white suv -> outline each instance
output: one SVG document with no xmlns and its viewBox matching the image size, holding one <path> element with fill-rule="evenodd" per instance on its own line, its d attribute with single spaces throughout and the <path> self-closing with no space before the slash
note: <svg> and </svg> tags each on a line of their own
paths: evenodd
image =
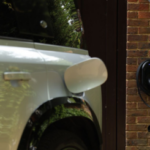
<svg viewBox="0 0 150 150">
<path fill-rule="evenodd" d="M 101 90 L 100 85 L 106 81 L 107 77 L 107 70 L 102 60 L 96 58 L 92 58 L 89 56 L 87 51 L 75 48 L 68 47 L 63 46 L 58 46 L 54 45 L 56 40 L 54 36 L 50 43 L 45 44 L 37 42 L 37 35 L 28 33 L 24 35 L 21 28 L 19 34 L 15 34 L 19 31 L 9 32 L 8 35 L 5 31 L 5 26 L 0 21 L 0 35 L 2 36 L 0 39 L 0 72 L 1 76 L 0 81 L 0 150 L 82 150 L 89 150 L 91 149 L 96 150 L 100 149 L 102 142 L 101 136 L 102 122 L 102 107 Z M 19 9 L 17 4 L 18 0 L 13 0 L 13 4 L 5 0 L 1 5 L 5 6 L 4 8 L 12 13 L 16 12 L 16 16 L 20 16 L 24 12 Z M 28 41 L 21 39 L 22 35 L 26 38 L 28 34 L 30 38 L 33 35 L 33 41 Z M 48 26 L 47 22 L 39 22 L 42 28 Z M 43 40 L 51 38 L 42 34 Z M 64 9 L 66 5 L 61 3 L 61 8 Z M 74 34 L 79 35 L 78 30 L 76 30 Z M 79 40 L 75 44 L 79 47 Z M 1 8 L 0 10 L 1 14 L 4 12 Z M 4 20 L 3 16 L 0 16 L 0 19 Z M 69 21 L 67 25 L 71 26 Z M 47 29 L 46 33 L 50 34 Z M 71 17 L 70 21 L 74 21 Z M 67 6 L 71 4 L 70 2 Z"/>
</svg>

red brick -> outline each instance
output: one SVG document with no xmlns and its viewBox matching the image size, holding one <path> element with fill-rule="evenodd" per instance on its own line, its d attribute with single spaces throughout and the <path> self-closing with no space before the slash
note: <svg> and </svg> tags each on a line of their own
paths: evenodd
<svg viewBox="0 0 150 150">
<path fill-rule="evenodd" d="M 138 148 L 137 146 L 138 150 L 150 150 L 150 147 L 146 146 L 138 146 Z"/>
<path fill-rule="evenodd" d="M 149 3 L 148 0 L 139 0 L 140 3 Z"/>
<path fill-rule="evenodd" d="M 139 49 L 150 49 L 150 43 L 139 43 L 138 46 Z"/>
<path fill-rule="evenodd" d="M 148 146 L 150 146 L 150 139 L 148 139 Z"/>
<path fill-rule="evenodd" d="M 150 12 L 139 12 L 138 14 L 138 18 L 146 18 L 150 19 Z"/>
<path fill-rule="evenodd" d="M 149 3 L 145 4 L 136 4 L 139 5 L 139 9 L 137 10 L 142 11 L 144 11 L 149 10 Z"/>
<path fill-rule="evenodd" d="M 137 34 L 138 32 L 138 28 L 130 27 L 127 28 L 127 33 L 130 34 Z"/>
<path fill-rule="evenodd" d="M 137 49 L 137 43 L 127 43 L 127 49 Z"/>
<path fill-rule="evenodd" d="M 148 28 L 139 28 L 139 34 L 149 34 L 150 32 L 150 28 L 146 27 Z"/>
<path fill-rule="evenodd" d="M 147 110 L 138 110 L 134 109 L 136 110 L 126 110 L 126 115 L 129 116 L 147 116 L 148 114 Z"/>
<path fill-rule="evenodd" d="M 148 110 L 148 116 L 150 116 L 150 110 Z M 148 108 L 148 107 L 147 106 L 147 108 Z"/>
<path fill-rule="evenodd" d="M 137 117 L 137 122 L 140 123 L 150 123 L 150 117 Z"/>
<path fill-rule="evenodd" d="M 128 2 L 137 2 L 139 0 L 128 0 Z"/>
<path fill-rule="evenodd" d="M 128 4 L 127 9 L 129 10 L 140 11 L 144 11 L 149 10 L 149 4 Z"/>
<path fill-rule="evenodd" d="M 148 144 L 148 140 L 146 139 L 127 139 L 126 144 L 128 146 L 134 146 L 143 145 L 147 145 Z"/>
<path fill-rule="evenodd" d="M 138 103 L 138 109 L 147 109 L 148 107 L 142 102 L 140 103 Z M 145 100 L 146 100 L 146 99 L 145 98 Z"/>
<path fill-rule="evenodd" d="M 127 127 L 127 131 L 146 131 L 147 129 L 147 125 L 132 125 L 128 124 Z"/>
<path fill-rule="evenodd" d="M 128 35 L 128 39 L 126 40 L 131 41 L 147 41 L 148 39 L 148 35 Z"/>
<path fill-rule="evenodd" d="M 149 24 L 148 20 L 127 20 L 127 26 L 149 26 Z"/>
<path fill-rule="evenodd" d="M 138 18 L 138 13 L 136 12 L 128 12 L 127 14 L 127 18 Z"/>
<path fill-rule="evenodd" d="M 127 65 L 126 67 L 126 71 L 129 72 L 136 72 L 138 67 L 137 65 Z"/>
<path fill-rule="evenodd" d="M 128 96 L 129 95 L 137 95 L 137 89 L 135 88 L 133 89 L 127 88 L 126 92 Z"/>
<path fill-rule="evenodd" d="M 129 109 L 135 109 L 136 107 L 136 103 L 134 102 L 130 102 L 126 103 L 126 108 Z"/>
<path fill-rule="evenodd" d="M 140 64 L 144 61 L 148 59 L 149 58 L 138 58 L 138 64 Z"/>
<path fill-rule="evenodd" d="M 150 56 L 150 50 L 148 53 L 148 56 Z"/>
<path fill-rule="evenodd" d="M 148 51 L 127 51 L 127 56 L 130 57 L 147 57 L 148 55 Z"/>
<path fill-rule="evenodd" d="M 150 103 L 150 96 L 147 95 L 147 103 Z"/>
<path fill-rule="evenodd" d="M 135 124 L 136 122 L 136 117 L 131 116 L 127 116 L 126 119 L 126 123 L 129 124 Z"/>
<path fill-rule="evenodd" d="M 126 132 L 126 138 L 129 139 L 137 139 L 137 132 Z"/>
<path fill-rule="evenodd" d="M 126 73 L 126 78 L 128 79 L 127 84 L 127 94 L 137 94 L 135 95 L 127 95 L 126 101 L 127 99 L 126 108 L 127 108 L 126 115 L 129 115 L 126 119 L 127 128 L 125 128 L 129 131 L 126 133 L 126 139 L 127 137 L 126 144 L 126 150 L 150 150 L 150 146 L 148 146 L 148 135 L 144 134 L 141 133 L 143 132 L 136 132 L 139 131 L 145 131 L 146 134 L 148 124 L 147 126 L 146 124 L 145 126 L 144 122 L 138 122 L 144 124 L 136 124 L 137 122 L 135 121 L 140 121 L 140 116 L 144 117 L 148 115 L 148 110 L 143 107 L 142 102 L 137 92 L 136 85 L 135 76 L 136 78 L 136 73 L 138 66 L 139 63 L 146 59 L 147 59 L 150 49 L 149 44 L 147 44 L 143 42 L 148 42 L 148 39 L 150 42 L 150 37 L 148 34 L 150 34 L 150 29 L 141 28 L 141 27 L 146 27 L 150 28 L 149 24 L 150 26 L 148 18 L 147 20 L 142 18 L 138 20 L 135 18 L 137 18 L 137 14 L 138 12 L 138 17 L 140 17 L 140 13 L 137 11 L 148 11 L 149 9 L 149 4 L 148 0 L 128 0 L 128 2 L 138 2 L 142 3 L 143 4 L 134 3 L 129 3 L 128 5 L 128 9 L 133 10 L 132 13 L 130 10 L 128 13 L 128 18 L 130 18 L 128 21 L 128 27 L 127 31 L 128 37 L 128 41 L 131 43 L 127 43 L 127 57 L 129 57 L 126 62 L 127 64 L 127 71 L 132 71 Z M 147 34 L 148 35 L 141 35 L 143 34 Z M 139 110 L 135 109 L 138 107 Z M 144 5 L 143 3 L 147 2 Z M 138 118 L 139 120 L 135 120 Z M 140 28 L 139 30 L 138 27 L 140 27 Z"/>
<path fill-rule="evenodd" d="M 141 139 L 143 139 L 150 138 L 150 133 L 148 132 L 138 132 L 137 135 L 138 133 L 138 138 Z"/>
<path fill-rule="evenodd" d="M 139 95 L 127 95 L 126 98 L 127 102 L 141 102 L 141 97 L 140 99 Z"/>
<path fill-rule="evenodd" d="M 129 65 L 137 65 L 137 58 L 127 58 L 127 62 L 125 62 Z"/>
<path fill-rule="evenodd" d="M 132 81 L 128 80 L 130 81 L 126 81 L 126 87 L 130 88 L 134 88 L 138 86 L 137 85 L 136 81 Z"/>
<path fill-rule="evenodd" d="M 144 92 L 141 91 L 140 93 L 141 93 L 142 96 L 144 99 L 147 99 L 147 94 L 144 93 Z M 138 94 L 139 95 L 139 94 Z M 139 97 L 140 97 L 140 96 Z"/>
<path fill-rule="evenodd" d="M 127 74 L 126 72 L 126 79 L 131 80 L 136 78 L 136 73 L 132 72 L 128 72 Z"/>
<path fill-rule="evenodd" d="M 126 150 L 140 150 L 135 146 L 126 146 Z M 143 146 L 142 145 L 142 147 L 143 147 Z"/>
</svg>

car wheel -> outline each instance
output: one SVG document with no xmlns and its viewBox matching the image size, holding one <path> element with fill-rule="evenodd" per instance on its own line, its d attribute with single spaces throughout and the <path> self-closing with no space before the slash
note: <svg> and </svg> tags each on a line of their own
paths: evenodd
<svg viewBox="0 0 150 150">
<path fill-rule="evenodd" d="M 37 150 L 88 150 L 88 149 L 85 145 L 83 141 L 76 135 L 67 131 L 64 131 L 58 130 L 56 131 L 51 132 L 44 134 L 44 135 L 41 139 L 41 140 L 37 148 Z"/>
</svg>

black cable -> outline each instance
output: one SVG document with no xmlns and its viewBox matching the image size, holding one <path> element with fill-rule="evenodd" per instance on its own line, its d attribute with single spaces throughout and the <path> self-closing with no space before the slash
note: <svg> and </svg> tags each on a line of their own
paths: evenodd
<svg viewBox="0 0 150 150">
<path fill-rule="evenodd" d="M 141 90 L 142 91 L 148 95 L 150 96 L 150 90 L 148 90 L 142 86 L 141 82 L 139 82 L 139 77 L 141 68 L 144 64 L 145 63 L 148 61 L 150 61 L 150 60 L 145 60 L 147 61 L 142 62 L 139 66 L 136 73 L 136 79 L 138 91 L 138 93 L 141 99 L 144 103 L 146 106 L 150 107 L 150 106 L 143 98 L 141 94 Z"/>
<path fill-rule="evenodd" d="M 142 101 L 143 101 L 146 106 L 150 107 L 150 105 L 146 104 L 148 103 L 146 102 L 145 101 L 142 97 L 141 92 L 140 94 L 140 89 L 138 87 L 138 92 Z"/>
</svg>

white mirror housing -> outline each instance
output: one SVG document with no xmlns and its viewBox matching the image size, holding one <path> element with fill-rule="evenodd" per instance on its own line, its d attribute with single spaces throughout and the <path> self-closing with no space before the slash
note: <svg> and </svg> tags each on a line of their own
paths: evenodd
<svg viewBox="0 0 150 150">
<path fill-rule="evenodd" d="M 106 67 L 104 63 L 101 59 L 96 58 L 92 58 L 83 62 L 81 62 L 72 66 L 68 68 L 67 69 L 64 74 L 64 79 L 67 87 L 70 92 L 75 93 L 80 93 L 91 89 L 101 85 L 107 80 L 108 75 Z"/>
</svg>

